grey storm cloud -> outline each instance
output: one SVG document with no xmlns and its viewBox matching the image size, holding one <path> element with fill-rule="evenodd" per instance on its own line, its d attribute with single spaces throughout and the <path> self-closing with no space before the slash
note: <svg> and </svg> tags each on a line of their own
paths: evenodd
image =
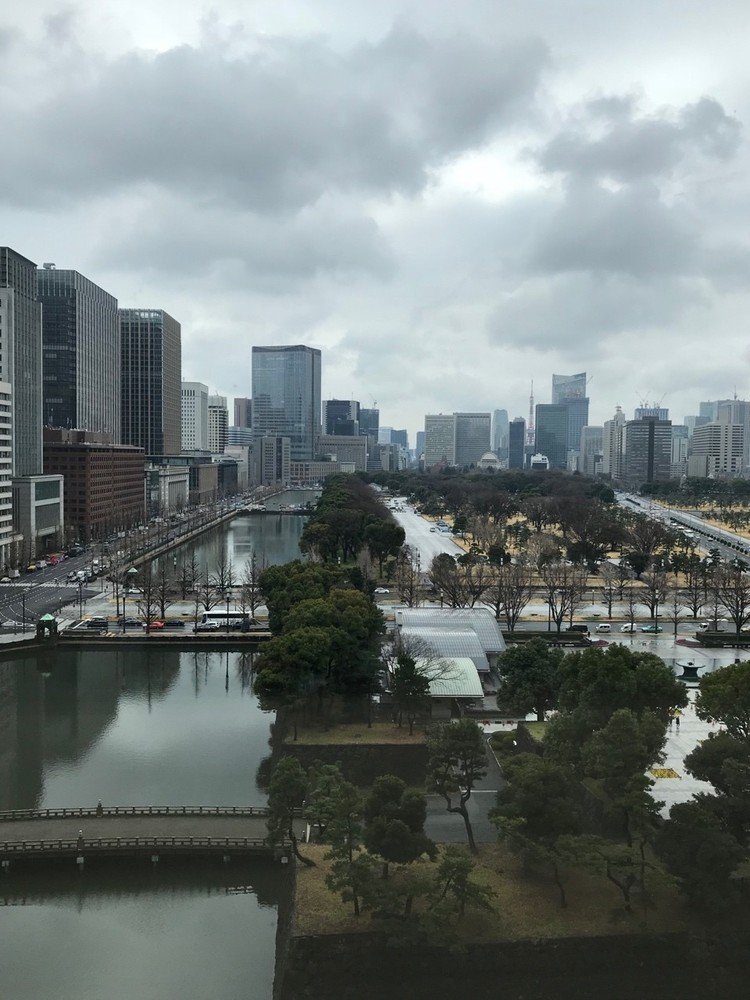
<svg viewBox="0 0 750 1000">
<path fill-rule="evenodd" d="M 329 192 L 413 193 L 425 186 L 431 169 L 509 126 L 532 101 L 549 55 L 541 42 L 523 41 L 503 46 L 461 36 L 432 40 L 412 30 L 395 28 L 379 42 L 358 45 L 344 55 L 336 52 L 323 40 L 260 39 L 252 52 L 232 56 L 220 45 L 180 46 L 155 55 L 136 51 L 109 62 L 94 62 L 80 72 L 81 83 L 68 85 L 33 105 L 6 112 L 4 149 L 0 164 L 0 191 L 10 203 L 55 203 L 150 184 L 268 212 L 299 209 Z"/>
<path fill-rule="evenodd" d="M 717 101 L 707 97 L 676 110 L 667 110 L 651 115 L 637 115 L 637 102 L 630 96 L 598 99 L 587 103 L 579 116 L 537 151 L 535 157 L 540 167 L 547 172 L 559 172 L 595 178 L 608 177 L 624 183 L 669 173 L 689 155 L 697 151 L 706 156 L 727 159 L 736 152 L 742 128 L 736 118 L 728 115 Z"/>
</svg>

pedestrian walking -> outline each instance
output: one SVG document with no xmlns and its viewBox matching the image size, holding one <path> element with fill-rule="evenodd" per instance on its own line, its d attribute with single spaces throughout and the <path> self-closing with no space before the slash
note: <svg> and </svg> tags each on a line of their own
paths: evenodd
<svg viewBox="0 0 750 1000">
<path fill-rule="evenodd" d="M 680 726 L 680 719 L 679 715 L 678 715 L 675 720 L 676 724 L 676 728 L 679 732 Z"/>
</svg>

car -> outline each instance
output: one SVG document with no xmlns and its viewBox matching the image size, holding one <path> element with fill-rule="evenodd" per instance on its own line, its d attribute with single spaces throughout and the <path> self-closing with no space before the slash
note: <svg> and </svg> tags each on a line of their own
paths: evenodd
<svg viewBox="0 0 750 1000">
<path fill-rule="evenodd" d="M 104 617 L 94 617 L 86 620 L 86 628 L 104 628 L 108 627 L 108 619 Z"/>
<path fill-rule="evenodd" d="M 434 526 L 429 528 L 430 532 L 437 532 L 438 529 Z"/>
<path fill-rule="evenodd" d="M 34 572 L 38 569 L 37 568 L 36 564 L 29 564 L 27 567 L 27 572 Z"/>
<path fill-rule="evenodd" d="M 12 620 L 7 620 L 0 623 L 0 627 L 1 627 L 10 631 L 18 631 L 23 630 L 23 624 L 19 622 Z"/>
<path fill-rule="evenodd" d="M 620 627 L 620 633 L 633 633 L 637 631 L 637 625 L 634 623 L 626 623 Z"/>
<path fill-rule="evenodd" d="M 181 619 L 164 619 L 164 628 L 185 628 L 185 621 Z"/>
<path fill-rule="evenodd" d="M 650 624 L 641 626 L 640 631 L 643 633 L 647 633 L 652 634 L 659 633 L 663 631 L 662 627 L 655 624 Z"/>
<path fill-rule="evenodd" d="M 70 581 L 74 581 L 77 577 L 77 574 L 75 570 L 72 570 L 68 572 L 66 576 L 66 580 Z"/>
<path fill-rule="evenodd" d="M 138 618 L 129 616 L 124 618 L 121 615 L 118 619 L 118 623 L 119 627 L 140 626 L 142 621 Z"/>
<path fill-rule="evenodd" d="M 596 625 L 595 630 L 598 633 L 611 633 L 611 625 L 608 623 L 600 623 Z"/>
<path fill-rule="evenodd" d="M 165 628 L 165 622 L 161 620 L 155 620 L 149 624 L 145 622 L 143 623 L 143 627 L 147 629 L 156 630 L 160 630 Z"/>
<path fill-rule="evenodd" d="M 387 588 L 383 587 L 378 587 L 374 589 L 374 593 L 382 595 L 383 594 L 389 594 L 390 592 L 391 591 Z"/>
<path fill-rule="evenodd" d="M 11 584 L 12 582 L 11 578 L 7 576 L 3 576 L 5 577 L 0 578 L 0 584 Z"/>
<path fill-rule="evenodd" d="M 219 622 L 213 621 L 206 622 L 197 623 L 194 627 L 193 632 L 210 632 L 219 630 L 221 626 Z"/>
<path fill-rule="evenodd" d="M 589 630 L 588 625 L 584 624 L 572 624 L 564 630 L 567 632 L 577 632 L 581 633 L 588 634 Z"/>
</svg>

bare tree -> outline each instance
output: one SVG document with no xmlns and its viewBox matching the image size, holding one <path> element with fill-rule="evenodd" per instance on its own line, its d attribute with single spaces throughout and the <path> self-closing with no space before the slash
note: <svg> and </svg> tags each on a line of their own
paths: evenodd
<svg viewBox="0 0 750 1000">
<path fill-rule="evenodd" d="M 159 612 L 162 619 L 166 617 L 167 609 L 174 603 L 170 598 L 173 586 L 173 579 L 168 567 L 162 558 L 154 581 L 156 598 L 159 605 Z"/>
<path fill-rule="evenodd" d="M 453 557 L 444 552 L 433 558 L 428 573 L 429 579 L 441 596 L 441 600 L 445 600 L 450 606 L 455 608 L 464 607 L 466 603 L 466 596 L 463 577 L 459 567 Z"/>
<path fill-rule="evenodd" d="M 182 560 L 179 578 L 179 583 L 182 600 L 186 600 L 187 596 L 194 588 L 197 575 L 198 575 L 195 551 L 193 550 L 189 561 L 185 559 Z"/>
<path fill-rule="evenodd" d="M 612 616 L 612 609 L 617 589 L 617 584 L 619 573 L 618 568 L 611 563 L 605 562 L 599 568 L 599 573 L 602 583 L 601 589 L 602 593 L 603 601 L 607 609 L 608 618 Z"/>
<path fill-rule="evenodd" d="M 562 624 L 566 617 L 572 620 L 574 614 L 581 602 L 586 587 L 586 572 L 577 566 L 570 566 L 565 563 L 550 563 L 543 567 L 540 574 L 542 578 L 545 597 L 545 602 L 548 606 L 551 620 L 555 623 L 558 634 L 561 632 Z"/>
<path fill-rule="evenodd" d="M 750 621 L 750 575 L 737 566 L 722 566 L 717 568 L 714 574 L 713 588 L 719 605 L 726 610 L 734 624 L 736 633 L 739 634 L 744 626 Z"/>
<path fill-rule="evenodd" d="M 219 557 L 214 575 L 212 581 L 213 585 L 223 598 L 228 590 L 232 587 L 234 582 L 232 565 L 231 560 L 227 559 L 226 551 L 223 544 L 220 549 Z"/>
<path fill-rule="evenodd" d="M 686 605 L 690 610 L 693 618 L 696 619 L 706 602 L 706 595 L 705 582 L 703 576 L 698 567 L 691 565 L 686 575 L 684 589 L 683 591 Z"/>
<path fill-rule="evenodd" d="M 395 577 L 395 581 L 399 596 L 399 600 L 408 607 L 418 607 L 421 602 L 421 566 L 418 554 L 415 560 L 408 546 L 404 546 L 397 561 Z"/>
<path fill-rule="evenodd" d="M 255 550 L 253 549 L 243 571 L 240 582 L 240 600 L 247 606 L 251 618 L 255 619 L 257 609 L 262 602 L 262 597 L 259 584 L 259 578 L 264 566 L 259 563 Z"/>
<path fill-rule="evenodd" d="M 636 611 L 639 601 L 638 592 L 632 583 L 627 589 L 627 597 L 626 597 L 628 613 L 628 622 L 630 627 L 629 632 L 632 640 L 635 625 Z"/>
<path fill-rule="evenodd" d="M 531 537 L 527 543 L 526 550 L 528 556 L 537 569 L 540 574 L 544 566 L 551 563 L 555 563 L 560 558 L 560 549 L 557 540 L 552 536 L 540 533 Z"/>
<path fill-rule="evenodd" d="M 496 619 L 500 619 L 501 615 L 505 617 L 506 624 L 509 631 L 514 631 L 519 620 L 533 593 L 531 568 L 524 563 L 502 565 L 495 570 L 495 578 L 488 589 L 487 596 L 492 606 Z"/>
<path fill-rule="evenodd" d="M 141 594 L 137 602 L 137 606 L 140 616 L 143 620 L 148 633 L 152 625 L 159 617 L 159 607 L 155 576 L 152 563 L 145 563 L 139 579 Z"/>
<path fill-rule="evenodd" d="M 620 558 L 617 565 L 618 598 L 621 602 L 624 598 L 624 594 L 625 584 L 632 580 L 634 575 L 630 566 L 629 567 L 622 557 Z"/>
<path fill-rule="evenodd" d="M 685 611 L 687 606 L 685 593 L 675 585 L 667 590 L 666 597 L 664 604 L 664 617 L 673 624 L 673 633 L 676 638 L 681 612 Z"/>
<path fill-rule="evenodd" d="M 206 613 L 219 603 L 220 598 L 212 581 L 207 573 L 202 573 L 198 578 L 196 582 L 196 600 Z"/>
<path fill-rule="evenodd" d="M 659 607 L 665 603 L 667 592 L 667 575 L 663 571 L 657 570 L 642 574 L 642 579 L 644 587 L 641 593 L 641 602 L 648 608 L 651 618 L 654 619 L 658 616 Z"/>
</svg>

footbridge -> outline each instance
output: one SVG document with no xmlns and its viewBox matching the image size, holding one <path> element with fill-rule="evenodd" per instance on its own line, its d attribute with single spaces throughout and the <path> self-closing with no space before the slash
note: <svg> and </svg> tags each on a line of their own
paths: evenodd
<svg viewBox="0 0 750 1000">
<path fill-rule="evenodd" d="M 227 858 L 237 855 L 257 855 L 288 861 L 290 853 L 289 843 L 269 844 L 266 838 L 267 810 L 259 807 L 159 806 L 100 806 L 95 807 L 0 811 L 0 864 L 7 869 L 13 860 L 61 857 L 72 857 L 81 865 L 88 856 L 147 856 L 154 862 L 164 855 L 216 855 Z M 305 824 L 300 817 L 295 823 L 297 834 L 302 837 Z"/>
</svg>

